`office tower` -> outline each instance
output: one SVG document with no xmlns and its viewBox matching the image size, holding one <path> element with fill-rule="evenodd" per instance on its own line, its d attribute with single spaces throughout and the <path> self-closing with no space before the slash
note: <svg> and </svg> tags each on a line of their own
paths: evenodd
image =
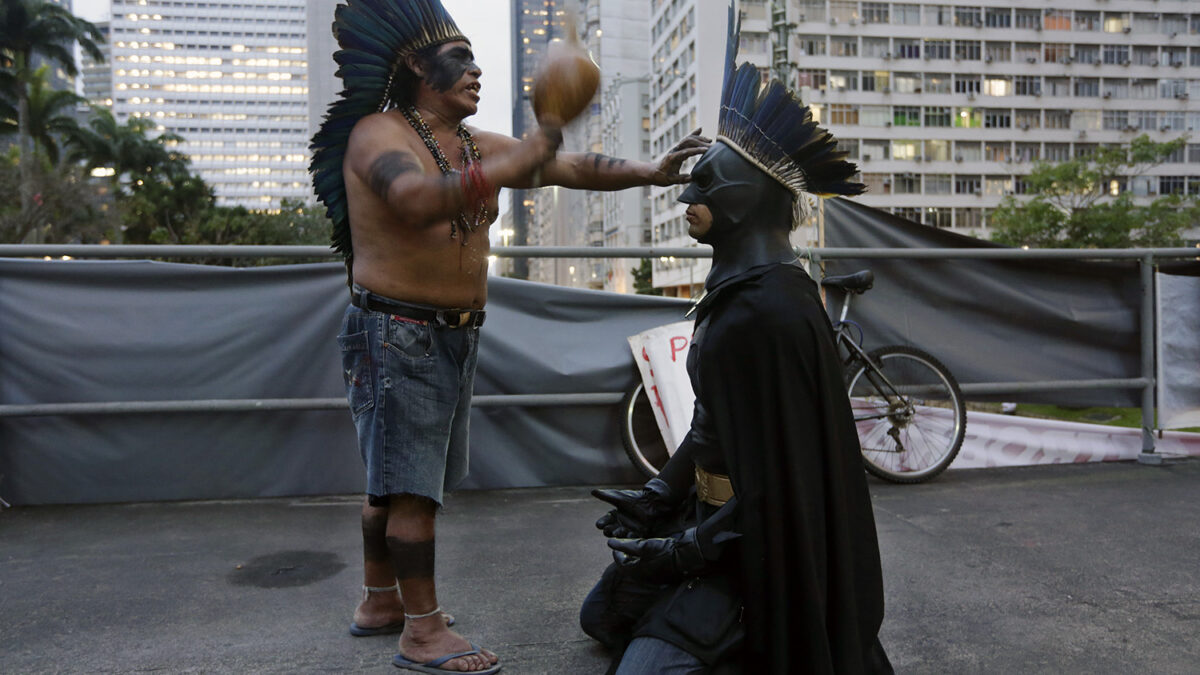
<svg viewBox="0 0 1200 675">
<path fill-rule="evenodd" d="M 92 59 L 85 53 L 81 53 L 80 74 L 82 89 L 81 95 L 93 106 L 111 108 L 113 104 L 113 83 L 111 61 L 111 34 L 109 21 L 98 21 L 94 23 L 103 36 L 105 41 L 97 46 L 104 57 L 103 62 L 98 63 Z"/>
<path fill-rule="evenodd" d="M 512 131 L 514 137 L 522 138 L 537 126 L 529 102 L 537 67 L 551 40 L 564 37 L 563 8 L 566 0 L 512 0 L 513 18 L 512 22 L 513 40 L 512 52 L 513 104 Z M 530 222 L 535 209 L 535 193 L 528 190 L 512 190 L 513 233 L 511 245 L 550 245 L 551 242 L 542 241 L 542 232 L 530 233 Z M 512 267 L 512 275 L 518 278 L 530 278 L 530 266 L 538 267 L 537 259 L 515 258 Z"/>
<path fill-rule="evenodd" d="M 278 206 L 282 198 L 312 200 L 308 174 L 309 108 L 306 4 L 314 0 L 113 0 L 110 39 L 113 113 L 121 123 L 134 116 L 152 119 L 161 131 L 171 131 L 186 139 L 177 149 L 191 158 L 193 169 L 215 190 L 219 204 L 267 210 Z"/>
</svg>

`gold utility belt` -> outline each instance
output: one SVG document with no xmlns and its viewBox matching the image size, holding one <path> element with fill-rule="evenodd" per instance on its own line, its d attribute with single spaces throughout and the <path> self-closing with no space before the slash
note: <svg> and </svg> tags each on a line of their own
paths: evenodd
<svg viewBox="0 0 1200 675">
<path fill-rule="evenodd" d="M 696 465 L 695 472 L 698 500 L 716 506 L 722 506 L 734 496 L 732 484 L 728 476 L 708 472 Z"/>
</svg>

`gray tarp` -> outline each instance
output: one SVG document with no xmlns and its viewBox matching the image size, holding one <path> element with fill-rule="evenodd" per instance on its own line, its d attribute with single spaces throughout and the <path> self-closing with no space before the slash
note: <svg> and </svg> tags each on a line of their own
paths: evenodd
<svg viewBox="0 0 1200 675">
<path fill-rule="evenodd" d="M 1156 278 L 1158 297 L 1158 384 L 1159 426 L 1164 429 L 1200 427 L 1200 278 L 1160 274 Z"/>
<path fill-rule="evenodd" d="M 344 395 L 335 337 L 348 299 L 343 266 L 335 263 L 238 269 L 152 262 L 43 261 L 0 260 L 0 404 L 262 398 L 330 398 Z M 271 412 L 0 418 L 0 497 L 17 504 L 168 500 L 359 492 L 364 484 L 349 413 L 338 411 Z M 476 394 L 527 394 L 625 391 L 635 383 L 636 371 L 625 337 L 682 318 L 686 301 L 575 290 L 499 278 L 491 280 L 487 322 L 482 333 Z M 638 477 L 620 449 L 618 405 L 529 408 L 479 407 L 472 413 L 471 473 L 464 488 L 634 482 Z"/>
<path fill-rule="evenodd" d="M 850 318 L 864 326 L 867 348 L 904 343 L 924 349 L 946 364 L 961 383 L 1132 378 L 1141 376 L 1140 317 L 1142 298 L 1138 262 L 1090 262 L 1066 260 L 959 260 L 828 260 L 826 275 L 843 274 L 870 267 L 876 274 L 875 288 L 852 302 Z M 980 248 L 995 244 L 914 223 L 843 199 L 826 201 L 826 245 L 830 247 L 894 248 Z M 1017 395 L 975 396 L 979 400 L 1011 400 L 1076 405 L 1140 406 L 1140 389 L 1076 390 Z M 1195 264 L 1173 267 L 1195 270 Z M 830 305 L 840 307 L 840 297 Z"/>
</svg>

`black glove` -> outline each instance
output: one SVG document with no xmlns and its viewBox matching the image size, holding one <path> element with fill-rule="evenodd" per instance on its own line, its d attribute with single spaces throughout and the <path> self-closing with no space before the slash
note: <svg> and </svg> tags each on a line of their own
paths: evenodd
<svg viewBox="0 0 1200 675">
<path fill-rule="evenodd" d="M 678 504 L 673 498 L 669 486 L 659 478 L 653 478 L 640 489 L 630 490 L 596 489 L 591 492 L 593 496 L 612 505 L 616 508 L 603 516 L 596 522 L 596 527 L 609 537 L 638 539 L 653 534 L 653 530 L 676 511 Z"/>
<path fill-rule="evenodd" d="M 608 546 L 614 550 L 613 557 L 618 567 L 635 578 L 654 583 L 672 583 L 685 577 L 698 575 L 707 565 L 697 541 L 695 528 L 690 528 L 673 537 L 642 539 L 609 539 Z"/>
</svg>

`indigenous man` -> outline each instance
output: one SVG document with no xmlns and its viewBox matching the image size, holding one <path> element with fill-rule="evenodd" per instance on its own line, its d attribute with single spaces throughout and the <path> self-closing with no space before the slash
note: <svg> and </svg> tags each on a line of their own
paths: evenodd
<svg viewBox="0 0 1200 675">
<path fill-rule="evenodd" d="M 692 428 L 662 472 L 638 491 L 600 490 L 595 495 L 617 507 L 596 524 L 609 535 L 615 561 L 585 602 L 580 618 L 585 631 L 619 651 L 614 667 L 618 674 L 725 672 L 802 673 L 887 673 L 892 669 L 877 636 L 883 617 L 882 577 L 874 521 L 854 425 L 831 327 L 813 281 L 797 263 L 788 235 L 808 210 L 807 194 L 861 194 L 862 185 L 846 181 L 856 173 L 829 133 L 813 122 L 811 112 L 775 81 L 760 93 L 760 73 L 750 63 L 734 70 L 737 30 L 731 30 L 718 139 L 692 170 L 692 183 L 679 199 L 686 204 L 690 236 L 713 246 L 713 267 L 706 281 L 687 364 L 696 397 Z M 680 525 L 680 504 L 687 515 Z"/>
<path fill-rule="evenodd" d="M 313 183 L 334 224 L 334 247 L 346 256 L 352 296 L 339 337 L 348 396 L 367 473 L 367 496 L 363 504 L 364 591 L 350 630 L 356 637 L 400 632 L 397 666 L 423 672 L 456 671 L 491 673 L 499 670 L 498 658 L 448 629 L 453 620 L 439 608 L 434 581 L 434 520 L 445 491 L 467 474 L 468 424 L 474 371 L 487 291 L 488 227 L 496 219 L 499 187 L 530 188 L 540 183 L 600 190 L 687 182 L 678 170 L 684 159 L 705 152 L 708 142 L 692 134 L 658 165 L 556 151 L 562 136 L 557 128 L 543 128 L 524 141 L 478 130 L 461 122 L 478 110 L 481 72 L 469 44 L 438 0 L 350 0 L 338 8 L 333 29 L 342 49 L 334 55 L 345 87 L 313 141 Z"/>
</svg>

